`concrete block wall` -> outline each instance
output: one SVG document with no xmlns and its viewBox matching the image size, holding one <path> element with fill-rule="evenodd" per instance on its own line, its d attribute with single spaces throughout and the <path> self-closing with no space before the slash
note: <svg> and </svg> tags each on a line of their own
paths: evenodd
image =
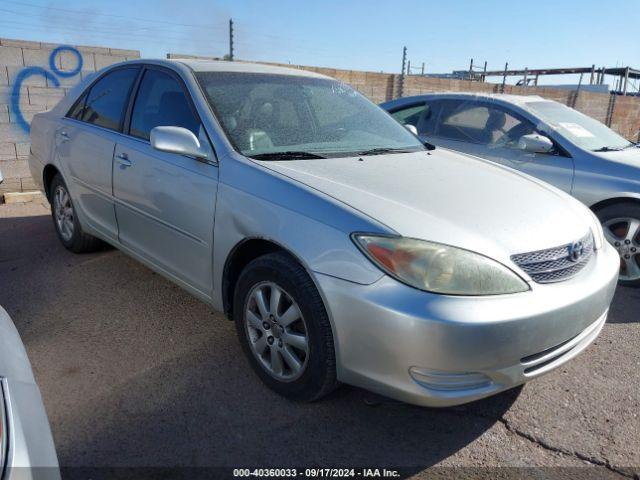
<svg viewBox="0 0 640 480">
<path fill-rule="evenodd" d="M 375 102 L 380 103 L 397 96 L 398 84 L 399 75 L 374 72 L 359 71 L 310 66 L 304 66 L 270 62 L 259 62 L 272 65 L 306 70 L 329 76 L 350 85 L 355 89 Z M 181 58 L 173 54 L 168 54 L 168 58 Z"/>
<path fill-rule="evenodd" d="M 392 74 L 346 70 L 309 66 L 269 63 L 273 65 L 309 70 L 332 77 L 347 83 L 378 104 L 396 98 L 402 93 L 402 97 L 437 92 L 456 92 L 503 93 L 519 95 L 536 95 L 565 104 L 609 126 L 630 141 L 640 142 L 640 97 L 622 96 L 589 92 L 582 90 L 578 92 L 550 87 L 528 87 L 507 85 L 503 88 L 501 84 L 475 82 L 445 78 L 423 77 L 415 75 L 406 76 L 402 80 L 400 75 Z M 174 58 L 180 58 L 177 54 Z"/>
<path fill-rule="evenodd" d="M 565 104 L 609 126 L 623 136 L 633 142 L 640 142 L 640 97 L 624 96 L 596 93 L 582 90 L 578 92 L 569 90 L 549 87 L 529 87 L 506 85 L 484 83 L 453 79 L 413 76 L 404 76 L 401 96 L 409 96 L 435 92 L 456 92 L 503 93 L 519 95 L 536 95 Z M 345 81 L 377 103 L 390 100 L 399 96 L 400 75 L 365 72 L 309 67 L 296 67 L 315 71 Z"/>
<path fill-rule="evenodd" d="M 33 190 L 35 186 L 30 176 L 26 161 L 29 149 L 28 124 L 36 113 L 50 109 L 67 93 L 70 88 L 88 75 L 109 65 L 140 56 L 140 51 L 91 46 L 64 46 L 53 44 L 0 38 L 0 168 L 5 180 L 0 186 L 0 193 Z M 20 115 L 26 121 L 27 125 L 20 123 Z M 18 80 L 21 84 L 16 87 Z"/>
<path fill-rule="evenodd" d="M 616 96 L 610 119 L 611 127 L 625 137 L 633 141 L 640 142 L 640 97 Z"/>
</svg>

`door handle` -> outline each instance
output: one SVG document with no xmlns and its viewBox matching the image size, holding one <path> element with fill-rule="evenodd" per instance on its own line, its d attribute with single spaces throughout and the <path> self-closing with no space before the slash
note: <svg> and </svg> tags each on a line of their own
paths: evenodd
<svg viewBox="0 0 640 480">
<path fill-rule="evenodd" d="M 66 142 L 70 140 L 69 134 L 65 131 L 58 131 L 57 133 L 60 138 L 61 138 L 61 142 Z"/>
<path fill-rule="evenodd" d="M 125 153 L 120 153 L 116 155 L 115 160 L 124 167 L 128 167 L 132 165 L 132 163 L 129 159 L 127 154 Z"/>
</svg>

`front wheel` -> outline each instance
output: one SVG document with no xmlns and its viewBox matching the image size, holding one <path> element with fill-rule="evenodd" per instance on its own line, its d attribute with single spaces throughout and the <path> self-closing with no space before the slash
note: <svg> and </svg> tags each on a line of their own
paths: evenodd
<svg viewBox="0 0 640 480">
<path fill-rule="evenodd" d="M 620 203 L 607 206 L 595 212 L 602 224 L 605 237 L 610 244 L 617 250 L 620 256 L 620 273 L 619 278 L 620 284 L 633 287 L 640 287 L 640 205 L 632 203 Z"/>
<path fill-rule="evenodd" d="M 264 383 L 278 393 L 293 400 L 304 401 L 313 401 L 329 393 L 337 386 L 333 337 L 327 313 L 321 298 L 312 280 L 303 268 L 289 256 L 283 253 L 273 253 L 254 259 L 242 272 L 235 287 L 233 314 L 237 331 L 244 351 L 252 367 Z"/>
</svg>

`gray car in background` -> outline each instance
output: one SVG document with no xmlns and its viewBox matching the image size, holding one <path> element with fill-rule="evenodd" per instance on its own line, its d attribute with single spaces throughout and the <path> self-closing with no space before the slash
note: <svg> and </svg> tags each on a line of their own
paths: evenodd
<svg viewBox="0 0 640 480">
<path fill-rule="evenodd" d="M 331 392 L 341 381 L 412 403 L 437 406 L 459 404 L 497 393 L 549 372 L 578 354 L 596 338 L 606 319 L 617 281 L 619 257 L 605 241 L 597 217 L 572 197 L 540 181 L 483 160 L 427 146 L 350 86 L 318 74 L 280 67 L 232 62 L 141 60 L 114 65 L 78 86 L 51 111 L 35 115 L 31 127 L 30 171 L 52 204 L 53 223 L 61 243 L 72 252 L 88 252 L 107 241 L 234 319 L 242 347 L 258 376 L 272 389 L 291 399 L 311 401 Z"/>
<path fill-rule="evenodd" d="M 622 284 L 640 287 L 640 149 L 598 121 L 562 104 L 536 96 L 522 96 L 499 94 L 442 93 L 400 98 L 380 105 L 401 123 L 407 125 L 424 140 L 436 145 L 485 158 L 539 178 L 572 195 L 594 211 L 602 223 L 606 239 L 618 250 L 621 265 L 620 278 Z"/>
<path fill-rule="evenodd" d="M 60 479 L 58 461 L 48 420 L 42 401 L 39 389 L 34 379 L 29 360 L 20 337 L 11 319 L 5 310 L 0 306 L 0 476 L 3 480 L 34 479 Z"/>
</svg>

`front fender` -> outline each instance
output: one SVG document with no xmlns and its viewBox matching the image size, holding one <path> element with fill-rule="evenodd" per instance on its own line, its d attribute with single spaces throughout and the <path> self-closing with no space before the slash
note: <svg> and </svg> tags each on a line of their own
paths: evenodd
<svg viewBox="0 0 640 480">
<path fill-rule="evenodd" d="M 349 236 L 352 231 L 391 233 L 388 229 L 338 201 L 295 181 L 257 165 L 228 157 L 220 162 L 220 176 L 214 232 L 214 302 L 217 307 L 222 307 L 222 294 L 221 289 L 224 266 L 229 255 L 237 245 L 247 238 L 263 238 L 281 246 L 299 260 L 310 273 L 318 273 L 335 277 L 359 284 L 372 284 L 382 277 L 382 272 L 366 259 L 353 243 Z"/>
<path fill-rule="evenodd" d="M 601 199 L 594 203 L 588 206 L 593 210 L 596 210 L 602 206 L 615 202 L 627 200 L 631 200 L 640 202 L 640 194 L 633 192 L 616 192 L 615 195 L 606 197 Z"/>
</svg>

